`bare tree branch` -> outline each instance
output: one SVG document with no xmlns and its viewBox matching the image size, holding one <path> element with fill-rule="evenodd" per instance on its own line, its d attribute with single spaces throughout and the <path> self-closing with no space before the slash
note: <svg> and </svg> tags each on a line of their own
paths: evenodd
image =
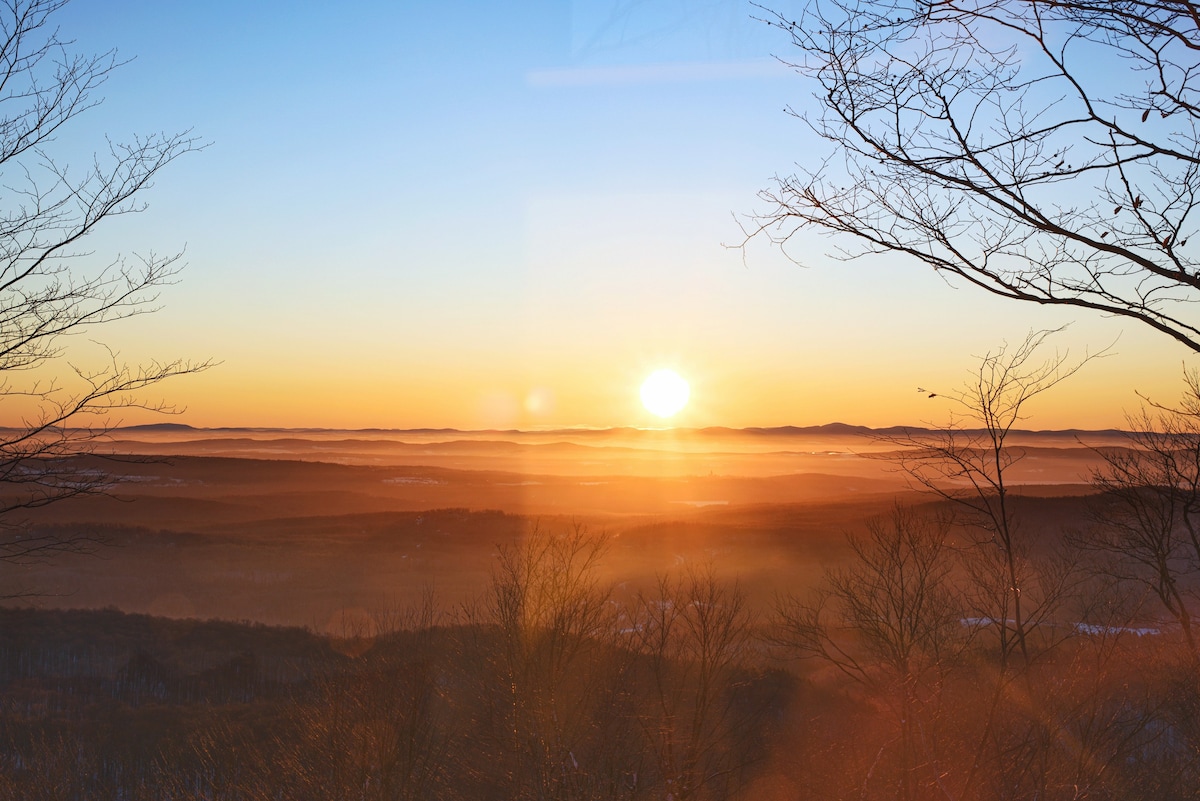
<svg viewBox="0 0 1200 801">
<path fill-rule="evenodd" d="M 763 7 L 761 20 L 785 33 L 800 55 L 788 64 L 815 84 L 820 111 L 796 115 L 831 145 L 833 155 L 819 164 L 802 164 L 759 194 L 767 206 L 743 224 L 747 238 L 764 237 L 784 247 L 799 231 L 811 228 L 837 236 L 840 258 L 849 259 L 896 252 L 999 296 L 1046 305 L 1074 306 L 1139 321 L 1194 350 L 1200 350 L 1200 321 L 1193 306 L 1200 298 L 1200 268 L 1193 239 L 1200 186 L 1199 32 L 1194 4 L 1180 0 L 1103 2 L 1060 0 L 813 0 L 795 21 Z"/>
<path fill-rule="evenodd" d="M 15 534 L 0 542 L 0 563 L 21 563 L 94 546 L 90 538 L 51 541 L 28 532 L 12 513 L 111 488 L 112 477 L 102 461 L 91 457 L 117 422 L 115 412 L 133 408 L 170 413 L 172 406 L 145 398 L 143 392 L 169 377 L 201 371 L 211 363 L 173 360 L 131 365 L 110 349 L 101 365 L 79 363 L 70 343 L 106 324 L 157 310 L 159 290 L 174 281 L 182 265 L 180 254 L 119 257 L 98 269 L 84 247 L 86 238 L 107 220 L 144 210 L 141 196 L 161 170 L 181 156 L 204 146 L 189 132 L 147 135 L 123 143 L 106 140 L 84 170 L 74 168 L 57 156 L 55 135 L 101 101 L 97 94 L 120 64 L 114 52 L 93 56 L 76 55 L 53 27 L 53 18 L 67 0 L 10 0 L 0 5 L 0 181 L 7 203 L 0 210 L 0 403 L 10 423 L 0 431 L 0 518 Z"/>
</svg>

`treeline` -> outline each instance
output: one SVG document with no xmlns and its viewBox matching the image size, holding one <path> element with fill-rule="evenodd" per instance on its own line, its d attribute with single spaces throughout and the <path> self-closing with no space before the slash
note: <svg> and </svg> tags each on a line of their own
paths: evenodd
<svg viewBox="0 0 1200 801">
<path fill-rule="evenodd" d="M 418 610 L 346 618 L 340 635 L 319 637 L 304 630 L 167 620 L 107 612 L 0 611 L 0 675 L 5 701 L 0 724 L 0 798 L 90 799 L 559 798 L 730 797 L 765 766 L 773 733 L 784 720 L 793 679 L 759 659 L 752 617 L 738 589 L 703 571 L 664 580 L 654 593 L 619 600 L 595 578 L 605 540 L 576 531 L 558 536 L 535 532 L 520 545 L 501 548 L 494 579 L 480 598 L 446 616 L 430 601 Z"/>
<path fill-rule="evenodd" d="M 741 588 L 711 567 L 684 569 L 634 593 L 605 585 L 597 578 L 606 540 L 582 531 L 532 533 L 517 545 L 501 547 L 491 583 L 474 602 L 446 613 L 429 598 L 419 609 L 347 617 L 338 636 L 246 624 L 167 620 L 114 612 L 0 610 L 0 799 L 767 799 L 778 798 L 963 799 L 1196 798 L 1200 787 L 1200 689 L 1195 652 L 1177 623 L 1149 625 L 1128 581 L 1106 580 L 1068 539 L 1020 551 L 1023 620 L 984 611 L 1012 601 L 1006 564 L 981 529 L 967 529 L 944 517 L 945 504 L 916 510 L 900 507 L 849 542 L 853 559 L 828 572 L 821 587 L 781 600 L 771 612 L 748 609 Z"/>
<path fill-rule="evenodd" d="M 841 567 L 827 570 L 818 587 L 779 599 L 766 637 L 782 654 L 808 660 L 825 672 L 809 678 L 840 711 L 812 716 L 813 739 L 804 739 L 782 765 L 790 785 L 810 797 L 880 799 L 1179 799 L 1200 797 L 1200 650 L 1193 620 L 1200 583 L 1200 376 L 1190 372 L 1178 406 L 1148 405 L 1130 421 L 1126 447 L 1097 450 L 1098 465 L 1090 478 L 1094 490 L 1078 517 L 1047 531 L 1012 482 L 1012 467 L 1028 455 L 1007 443 L 1027 404 L 1075 373 L 1092 357 L 1069 363 L 1061 353 L 1044 359 L 1038 352 L 1053 331 L 1041 331 L 984 355 L 963 388 L 946 393 L 956 413 L 945 428 L 880 435 L 896 449 L 882 455 L 938 502 L 916 510 L 899 506 L 847 541 L 853 557 Z"/>
</svg>

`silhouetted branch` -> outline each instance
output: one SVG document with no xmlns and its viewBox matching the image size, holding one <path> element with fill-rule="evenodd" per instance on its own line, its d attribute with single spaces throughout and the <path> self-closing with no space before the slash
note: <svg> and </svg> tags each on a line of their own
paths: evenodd
<svg viewBox="0 0 1200 801">
<path fill-rule="evenodd" d="M 120 64 L 114 52 L 93 56 L 76 55 L 53 27 L 53 17 L 65 4 L 64 0 L 14 0 L 0 7 L 0 168 L 9 205 L 0 211 L 0 398 L 10 426 L 0 429 L 0 518 L 14 526 L 11 513 L 109 489 L 112 479 L 99 461 L 80 458 L 95 454 L 116 423 L 113 414 L 127 408 L 171 413 L 170 405 L 144 398 L 145 391 L 165 379 L 207 369 L 209 361 L 172 360 L 130 365 L 109 349 L 102 364 L 86 365 L 68 345 L 81 334 L 90 335 L 98 326 L 156 311 L 159 290 L 177 278 L 182 254 L 119 257 L 98 269 L 83 246 L 85 239 L 107 220 L 144 210 L 141 196 L 159 172 L 179 157 L 204 146 L 191 132 L 140 136 L 123 143 L 107 140 L 84 169 L 73 168 L 57 154 L 56 134 L 101 101 L 97 93 Z M 68 540 L 31 547 L 30 534 L 0 544 L 0 562 L 18 562 L 91 546 L 90 540 Z"/>
<path fill-rule="evenodd" d="M 1001 297 L 1041 304 L 1077 307 L 1139 321 L 1194 350 L 1200 350 L 1200 322 L 1193 309 L 1200 296 L 1200 266 L 1192 240 L 1200 185 L 1198 34 L 1194 5 L 1178 0 L 1115 3 L 1033 0 L 814 0 L 796 20 L 760 6 L 763 21 L 787 35 L 799 55 L 788 63 L 812 83 L 820 111 L 796 115 L 831 146 L 834 156 L 820 163 L 802 163 L 759 195 L 767 206 L 744 225 L 747 239 L 762 236 L 784 247 L 804 228 L 834 234 L 843 259 L 896 252 Z"/>
</svg>

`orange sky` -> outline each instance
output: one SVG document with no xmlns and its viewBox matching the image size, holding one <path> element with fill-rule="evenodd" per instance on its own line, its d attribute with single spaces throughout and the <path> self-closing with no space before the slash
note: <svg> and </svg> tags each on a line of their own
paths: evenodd
<svg viewBox="0 0 1200 801">
<path fill-rule="evenodd" d="M 794 240 L 791 260 L 759 241 L 742 252 L 740 218 L 756 209 L 756 191 L 815 152 L 803 126 L 781 108 L 808 102 L 810 86 L 771 58 L 787 45 L 732 4 L 706 5 L 685 13 L 662 1 L 618 7 L 552 2 L 539 9 L 368 3 L 370 13 L 347 15 L 330 6 L 183 4 L 153 8 L 116 0 L 68 5 L 60 22 L 82 49 L 137 55 L 109 81 L 104 104 L 81 118 L 67 141 L 92 146 L 106 134 L 193 128 L 211 146 L 170 166 L 145 196 L 150 210 L 113 221 L 88 239 L 97 265 L 117 254 L 187 250 L 181 283 L 164 289 L 161 311 L 74 339 L 69 357 L 84 364 L 97 357 L 88 336 L 114 346 L 130 361 L 181 356 L 221 362 L 210 371 L 162 385 L 159 395 L 188 408 L 176 421 L 201 426 L 534 428 L 663 424 L 641 407 L 637 388 L 649 371 L 672 366 L 692 383 L 693 402 L 670 423 L 685 426 L 815 425 L 835 421 L 879 426 L 937 421 L 946 412 L 915 387 L 955 387 L 983 352 L 1034 329 L 1073 325 L 1058 341 L 1075 357 L 1117 342 L 1112 352 L 1032 408 L 1034 428 L 1117 427 L 1140 391 L 1165 400 L 1177 395 L 1184 349 L 1131 323 L 1014 304 L 948 285 L 920 265 L 885 259 L 845 264 L 826 256 L 838 243 L 815 236 Z M 0 416 L 13 422 L 18 408 L 10 400 Z M 313 52 L 340 52 L 345 58 L 313 60 Z"/>
</svg>

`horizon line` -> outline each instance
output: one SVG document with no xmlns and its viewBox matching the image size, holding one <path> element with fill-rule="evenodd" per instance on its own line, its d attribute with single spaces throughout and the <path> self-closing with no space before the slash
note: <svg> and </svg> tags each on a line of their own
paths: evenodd
<svg viewBox="0 0 1200 801">
<path fill-rule="evenodd" d="M 125 432 L 178 432 L 215 433 L 219 432 L 387 434 L 538 435 L 598 435 L 620 433 L 647 435 L 676 433 L 683 434 L 738 434 L 761 435 L 816 434 L 869 435 L 873 433 L 922 432 L 943 432 L 951 429 L 920 425 L 893 425 L 874 427 L 835 421 L 817 425 L 731 426 L 673 427 L 612 426 L 606 427 L 572 426 L 526 429 L 462 429 L 454 427 L 419 427 L 397 428 L 371 427 L 352 428 L 309 426 L 260 426 L 246 425 L 198 426 L 182 423 L 153 423 L 116 426 L 108 430 L 107 434 L 116 435 Z M 1081 428 L 1058 429 L 1012 429 L 1013 433 L 1044 435 L 1123 434 L 1131 432 L 1116 428 L 1087 429 Z M 984 431 L 982 427 L 952 429 L 962 432 Z M 0 430 L 20 430 L 20 426 L 0 426 Z"/>
</svg>

